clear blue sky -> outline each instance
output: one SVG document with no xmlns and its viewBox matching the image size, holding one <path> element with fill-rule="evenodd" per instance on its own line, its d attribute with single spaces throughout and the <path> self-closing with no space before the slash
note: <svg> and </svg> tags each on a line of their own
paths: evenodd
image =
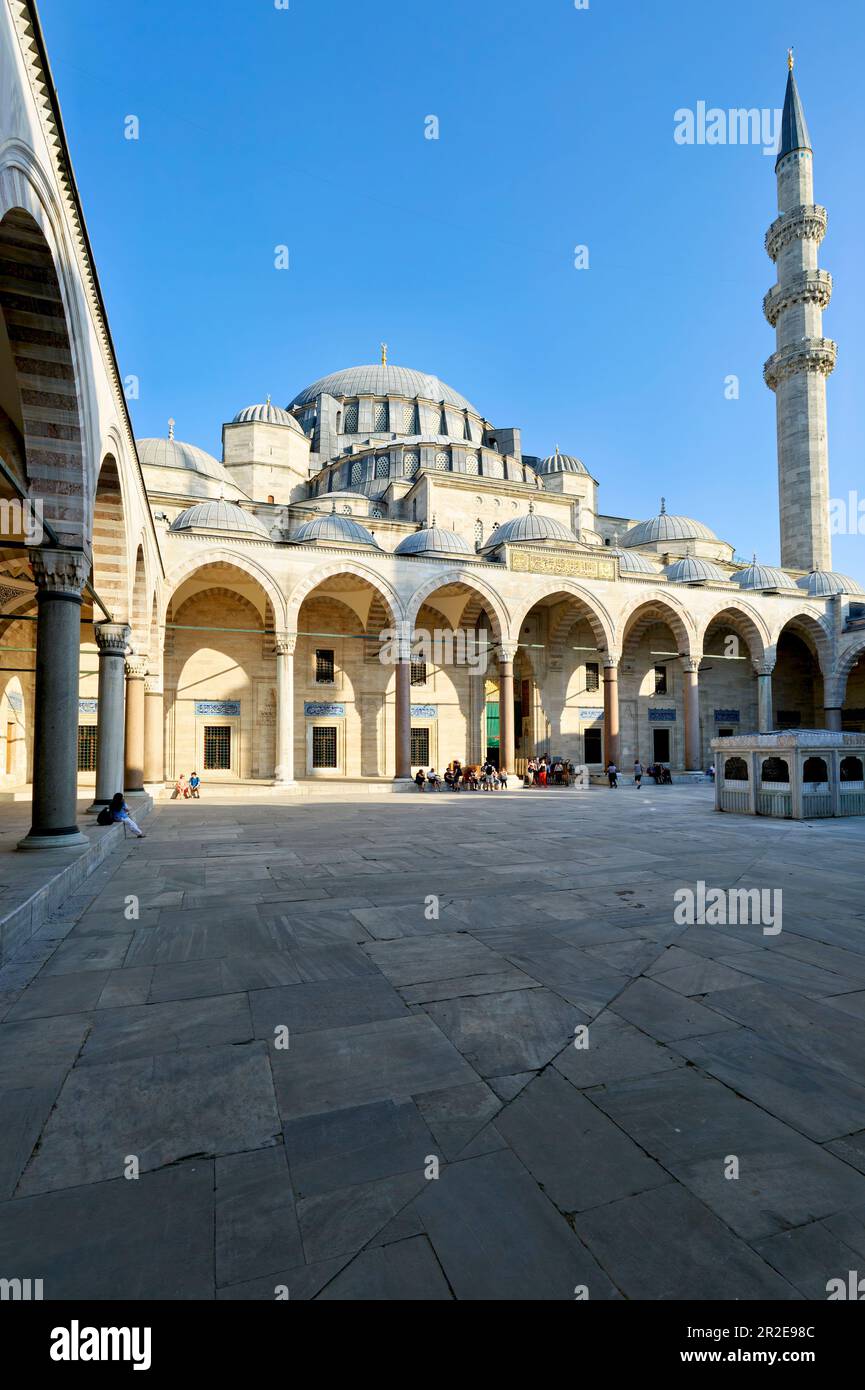
<svg viewBox="0 0 865 1390">
<path fill-rule="evenodd" d="M 815 151 L 816 198 L 831 214 L 820 262 L 836 279 L 824 330 L 839 343 L 839 362 L 828 388 L 832 496 L 865 495 L 862 102 L 865 6 L 852 0 L 731 0 L 725 4 L 592 0 L 585 11 L 563 0 L 296 0 L 285 11 L 270 0 L 41 0 L 42 19 L 122 371 L 140 377 L 141 398 L 131 406 L 138 435 L 164 434 L 171 414 L 179 436 L 219 454 L 221 422 L 268 393 L 281 405 L 322 373 L 378 359 L 379 340 L 389 341 L 391 362 L 438 373 L 499 426 L 519 425 L 527 452 L 574 451 L 601 482 L 601 510 L 640 517 L 654 513 L 663 492 L 669 509 L 702 518 L 744 555 L 778 562 L 774 398 L 762 382 L 762 365 L 775 343 L 760 304 L 775 277 L 762 238 L 775 213 L 774 161 L 757 146 L 680 146 L 673 140 L 674 112 L 682 107 L 780 107 L 790 43 Z M 865 582 L 865 535 L 835 538 L 834 564 Z M 589 270 L 573 269 L 576 244 L 589 246 Z M 274 270 L 274 247 L 290 249 L 290 270 Z M 725 400 L 724 379 L 740 377 L 740 400 Z M 440 118 L 439 141 L 423 138 L 427 115 Z M 140 119 L 140 140 L 124 139 L 124 119 Z"/>
</svg>

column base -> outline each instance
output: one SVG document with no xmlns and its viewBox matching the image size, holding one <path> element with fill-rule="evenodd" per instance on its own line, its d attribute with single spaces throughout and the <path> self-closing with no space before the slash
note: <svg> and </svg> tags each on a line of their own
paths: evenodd
<svg viewBox="0 0 865 1390">
<path fill-rule="evenodd" d="M 95 799 L 86 809 L 86 814 L 92 814 L 97 815 L 103 809 L 111 805 L 111 798 L 106 799 Z"/>
<path fill-rule="evenodd" d="M 87 847 L 90 843 L 87 837 L 75 827 L 60 834 L 39 834 L 32 831 L 17 844 L 17 849 L 21 851 L 56 850 L 72 851 Z"/>
</svg>

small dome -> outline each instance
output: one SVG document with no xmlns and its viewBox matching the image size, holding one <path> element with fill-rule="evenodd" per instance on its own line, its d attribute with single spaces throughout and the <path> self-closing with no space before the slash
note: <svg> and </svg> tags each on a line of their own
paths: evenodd
<svg viewBox="0 0 865 1390">
<path fill-rule="evenodd" d="M 146 438 L 137 440 L 137 448 L 140 461 L 143 466 L 148 466 L 180 469 L 201 474 L 206 477 L 221 481 L 226 475 L 223 465 L 214 457 L 196 446 L 171 438 Z"/>
<path fill-rule="evenodd" d="M 619 563 L 619 569 L 621 573 L 634 573 L 657 574 L 658 570 L 651 563 L 648 558 L 637 551 L 629 550 L 614 547 L 608 552 L 617 558 Z"/>
<path fill-rule="evenodd" d="M 793 587 L 794 582 L 790 575 L 778 568 L 763 566 L 758 564 L 755 557 L 751 565 L 730 577 L 731 581 L 743 589 L 761 591 Z"/>
<path fill-rule="evenodd" d="M 243 537 L 270 540 L 270 534 L 261 520 L 253 514 L 244 510 L 234 503 L 221 499 L 201 502 L 186 509 L 173 521 L 169 529 L 173 533 L 191 530 L 228 533 Z"/>
<path fill-rule="evenodd" d="M 506 543 L 556 542 L 578 543 L 577 537 L 570 528 L 554 518 L 536 513 L 531 506 L 528 513 L 507 522 L 495 529 L 486 541 L 484 549 Z"/>
<path fill-rule="evenodd" d="M 827 597 L 841 593 L 860 595 L 864 592 L 857 582 L 846 576 L 837 572 L 831 572 L 817 569 L 796 581 L 796 585 L 801 589 L 806 590 L 809 597 Z"/>
<path fill-rule="evenodd" d="M 330 513 L 313 518 L 303 523 L 289 538 L 291 542 L 298 544 L 333 543 L 354 546 L 365 546 L 379 549 L 378 545 L 370 531 L 350 516 L 338 514 L 334 509 Z"/>
<path fill-rule="evenodd" d="M 443 554 L 472 554 L 471 550 L 464 538 L 450 530 L 438 527 L 434 524 L 430 527 L 419 530 L 403 539 L 397 546 L 394 553 L 401 555 Z"/>
<path fill-rule="evenodd" d="M 300 434 L 304 433 L 299 421 L 287 411 L 273 405 L 268 398 L 266 403 L 247 406 L 234 417 L 233 424 L 254 422 L 286 426 L 293 429 Z"/>
<path fill-rule="evenodd" d="M 717 536 L 703 523 L 688 517 L 667 514 L 663 498 L 660 513 L 654 517 L 637 524 L 626 533 L 622 540 L 622 546 L 629 547 L 671 541 L 702 540 L 717 541 Z"/>
<path fill-rule="evenodd" d="M 557 446 L 554 455 L 539 461 L 535 464 L 535 472 L 540 475 L 563 473 L 571 473 L 588 475 L 588 471 L 582 461 L 573 456 L 561 454 Z"/>
<path fill-rule="evenodd" d="M 695 584 L 703 583 L 707 581 L 725 581 L 727 577 L 716 565 L 695 556 L 686 556 L 667 567 L 663 572 L 670 582 L 678 583 Z"/>
</svg>

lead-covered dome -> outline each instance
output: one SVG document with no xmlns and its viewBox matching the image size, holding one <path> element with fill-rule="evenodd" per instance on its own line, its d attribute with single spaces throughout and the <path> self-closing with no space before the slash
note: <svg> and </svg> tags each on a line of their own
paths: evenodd
<svg viewBox="0 0 865 1390">
<path fill-rule="evenodd" d="M 371 532 L 351 516 L 336 513 L 335 509 L 329 513 L 313 518 L 303 523 L 289 538 L 294 544 L 309 544 L 326 543 L 379 548 Z"/>
<path fill-rule="evenodd" d="M 620 573 L 636 573 L 657 575 L 658 571 L 648 558 L 637 551 L 631 550 L 623 550 L 617 544 L 609 549 L 609 553 L 617 559 L 619 564 Z"/>
<path fill-rule="evenodd" d="M 728 578 L 725 573 L 712 563 L 698 557 L 689 555 L 682 558 L 665 568 L 663 573 L 669 581 L 675 583 L 698 584 L 710 581 L 724 581 Z"/>
<path fill-rule="evenodd" d="M 621 546 L 628 547 L 672 541 L 677 542 L 692 540 L 717 541 L 718 538 L 713 531 L 702 523 L 690 517 L 667 514 L 663 498 L 660 511 L 656 516 L 637 524 L 628 531 L 622 539 Z"/>
<path fill-rule="evenodd" d="M 489 537 L 484 548 L 507 543 L 515 544 L 524 543 L 553 542 L 578 543 L 578 538 L 570 528 L 555 518 L 536 513 L 531 506 L 527 514 L 515 518 L 496 528 Z"/>
<path fill-rule="evenodd" d="M 467 399 L 440 380 L 437 376 L 401 367 L 381 364 L 351 367 L 320 378 L 295 396 L 288 408 L 292 410 L 311 403 L 324 393 L 342 399 L 366 395 L 377 397 L 397 396 L 413 400 L 418 399 L 449 405 L 463 411 L 467 410 L 474 414 L 478 413 Z"/>
<path fill-rule="evenodd" d="M 417 531 L 403 539 L 397 546 L 394 553 L 401 555 L 463 555 L 472 553 L 466 540 L 453 531 L 433 525 Z"/>
<path fill-rule="evenodd" d="M 831 572 L 817 569 L 796 581 L 797 587 L 806 591 L 809 597 L 828 597 L 841 593 L 860 595 L 864 592 L 860 585 L 849 577 L 837 572 Z"/>
<path fill-rule="evenodd" d="M 588 471 L 582 461 L 574 456 L 562 454 L 556 446 L 554 455 L 538 461 L 534 466 L 536 474 L 547 475 L 562 473 L 568 473 L 588 475 Z"/>
<path fill-rule="evenodd" d="M 276 406 L 269 399 L 265 403 L 250 405 L 239 411 L 234 418 L 233 423 L 262 423 L 288 427 L 302 435 L 304 431 L 296 418 L 287 411 Z"/>
<path fill-rule="evenodd" d="M 161 479 L 151 474 L 148 480 L 149 489 L 192 496 L 217 498 L 223 493 L 231 499 L 245 498 L 245 493 L 237 485 L 223 464 L 204 450 L 194 445 L 175 439 L 171 435 L 167 438 L 143 438 L 136 441 L 138 455 L 143 469 L 160 469 L 164 475 Z"/>
<path fill-rule="evenodd" d="M 790 588 L 794 586 L 794 582 L 790 575 L 779 568 L 759 565 L 755 557 L 750 566 L 731 576 L 730 580 L 744 590 L 763 591 L 770 591 L 782 588 Z"/>
<path fill-rule="evenodd" d="M 259 518 L 230 501 L 219 499 L 197 503 L 179 514 L 169 528 L 172 533 L 194 530 L 223 533 L 248 538 L 271 540 L 270 533 Z"/>
</svg>

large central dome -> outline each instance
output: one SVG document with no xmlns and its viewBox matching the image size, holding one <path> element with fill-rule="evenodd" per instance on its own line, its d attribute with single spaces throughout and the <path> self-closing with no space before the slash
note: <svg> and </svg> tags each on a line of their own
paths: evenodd
<svg viewBox="0 0 865 1390">
<path fill-rule="evenodd" d="M 447 404 L 462 411 L 467 410 L 474 414 L 479 414 L 468 400 L 441 381 L 438 377 L 403 367 L 380 364 L 354 367 L 333 373 L 318 380 L 299 393 L 289 404 L 289 410 L 311 403 L 323 393 L 341 399 L 365 395 L 380 397 L 395 396 Z"/>
</svg>

